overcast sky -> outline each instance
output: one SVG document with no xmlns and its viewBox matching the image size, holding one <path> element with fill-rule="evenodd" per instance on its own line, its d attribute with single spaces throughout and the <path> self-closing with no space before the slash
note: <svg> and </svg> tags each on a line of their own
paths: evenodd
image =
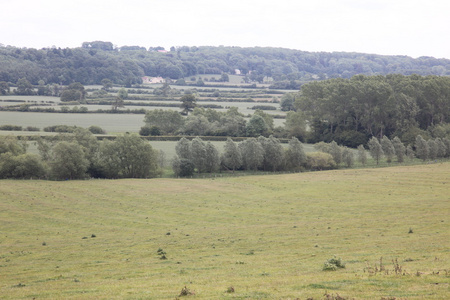
<svg viewBox="0 0 450 300">
<path fill-rule="evenodd" d="M 82 42 L 99 40 L 112 42 L 116 46 L 162 46 L 168 49 L 172 46 L 239 46 L 243 47 L 264 46 L 279 47 L 310 51 L 335 51 L 358 52 L 389 55 L 428 56 L 450 59 L 450 0 L 442 0 L 270 0 L 125 0 L 0 0 L 0 44 L 27 48 L 58 47 L 80 47 Z"/>
</svg>

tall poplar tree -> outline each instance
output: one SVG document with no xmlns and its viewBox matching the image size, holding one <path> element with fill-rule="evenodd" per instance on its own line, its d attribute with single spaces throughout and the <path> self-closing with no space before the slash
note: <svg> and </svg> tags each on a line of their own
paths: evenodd
<svg viewBox="0 0 450 300">
<path fill-rule="evenodd" d="M 242 157 L 237 145 L 231 138 L 227 138 L 227 140 L 225 143 L 224 147 L 224 151 L 221 158 L 222 164 L 228 168 L 233 170 L 233 172 L 237 169 L 241 167 L 242 163 Z"/>
<path fill-rule="evenodd" d="M 376 137 L 372 137 L 369 141 L 368 143 L 369 149 L 370 155 L 371 153 L 372 158 L 376 160 L 376 164 L 378 165 L 381 158 L 384 154 L 381 144 L 379 143 L 377 138 Z"/>
<path fill-rule="evenodd" d="M 426 140 L 420 135 L 418 135 L 415 140 L 416 156 L 424 161 L 429 158 L 429 146 Z"/>
<path fill-rule="evenodd" d="M 206 172 L 211 173 L 215 172 L 219 169 L 220 163 L 220 158 L 219 153 L 217 149 L 212 143 L 208 141 L 206 144 L 205 148 L 205 152 L 204 167 Z"/>
<path fill-rule="evenodd" d="M 292 137 L 288 144 L 288 147 L 286 151 L 286 158 L 288 167 L 296 171 L 300 170 L 301 166 L 305 164 L 307 159 L 306 156 L 303 146 L 303 145 L 296 137 Z"/>
<path fill-rule="evenodd" d="M 391 141 L 388 137 L 384 135 L 381 140 L 381 145 L 387 162 L 390 163 L 392 162 L 392 158 L 394 157 L 395 153 L 395 149 Z"/>
<path fill-rule="evenodd" d="M 406 149 L 404 145 L 398 137 L 394 137 L 392 141 L 393 146 L 395 150 L 395 154 L 397 158 L 397 162 L 401 162 L 400 163 L 404 161 L 404 158 Z"/>
<path fill-rule="evenodd" d="M 358 161 L 364 166 L 366 165 L 367 161 L 367 155 L 366 150 L 362 144 L 357 147 L 358 153 Z"/>
</svg>

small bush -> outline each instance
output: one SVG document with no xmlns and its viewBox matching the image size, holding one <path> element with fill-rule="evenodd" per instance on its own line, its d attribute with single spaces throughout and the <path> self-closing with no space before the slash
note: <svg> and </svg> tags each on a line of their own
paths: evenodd
<svg viewBox="0 0 450 300">
<path fill-rule="evenodd" d="M 277 108 L 273 106 L 265 105 L 257 105 L 250 108 L 253 110 L 276 110 Z"/>
<path fill-rule="evenodd" d="M 159 136 L 161 135 L 161 131 L 159 127 L 155 126 L 144 126 L 140 128 L 139 134 L 142 136 Z"/>
<path fill-rule="evenodd" d="M 326 170 L 333 169 L 337 166 L 331 155 L 327 153 L 319 152 L 310 152 L 312 153 L 307 153 L 307 160 L 306 165 L 308 169 L 313 170 Z"/>
<path fill-rule="evenodd" d="M 322 270 L 325 271 L 335 271 L 340 268 L 345 268 L 345 265 L 340 258 L 332 257 L 334 258 L 329 259 L 325 262 Z"/>
<path fill-rule="evenodd" d="M 93 134 L 106 134 L 106 131 L 100 127 L 98 126 L 93 125 L 88 128 L 88 130 Z"/>
</svg>

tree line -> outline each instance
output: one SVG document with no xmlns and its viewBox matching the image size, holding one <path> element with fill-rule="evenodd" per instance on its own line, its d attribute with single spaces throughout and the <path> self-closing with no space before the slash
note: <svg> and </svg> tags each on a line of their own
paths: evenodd
<svg viewBox="0 0 450 300">
<path fill-rule="evenodd" d="M 286 110 L 291 109 L 303 113 L 310 126 L 308 137 L 308 142 L 329 141 L 334 140 L 342 144 L 354 147 L 360 144 L 365 144 L 371 136 L 375 136 L 380 139 L 385 135 L 390 138 L 397 136 L 411 145 L 418 134 L 424 135 L 434 131 L 448 131 L 450 119 L 450 77 L 440 76 L 421 76 L 417 75 L 405 76 L 397 74 L 382 76 L 368 76 L 358 75 L 348 79 L 332 79 L 303 85 L 299 93 L 295 95 L 288 95 L 281 101 Z"/>
<path fill-rule="evenodd" d="M 158 162 L 158 153 L 149 144 L 136 135 L 128 134 L 119 136 L 113 141 L 106 140 L 100 141 L 87 129 L 77 128 L 70 134 L 61 134 L 52 138 L 44 139 L 40 138 L 36 141 L 39 155 L 26 152 L 27 148 L 27 142 L 11 136 L 0 136 L 0 178 L 10 178 L 23 179 L 36 178 L 58 180 L 68 180 L 90 178 L 148 178 L 157 176 L 159 171 Z"/>
<path fill-rule="evenodd" d="M 187 117 L 183 117 L 179 112 L 171 110 L 156 109 L 147 111 L 144 120 L 145 125 L 140 129 L 140 134 L 144 136 L 173 135 L 204 136 L 218 136 L 241 137 L 256 137 L 260 135 L 269 136 L 274 130 L 274 122 L 272 116 L 260 110 L 256 110 L 247 122 L 243 114 L 239 113 L 237 107 L 231 107 L 225 112 L 220 112 L 215 109 L 195 107 Z"/>
<path fill-rule="evenodd" d="M 99 141 L 90 131 L 77 127 L 72 134 L 62 134 L 45 140 L 40 138 L 36 141 L 39 155 L 27 153 L 27 141 L 10 136 L 0 136 L 0 179 L 34 179 L 69 180 L 91 178 L 150 178 L 160 176 L 166 165 L 166 153 L 154 150 L 148 142 L 135 134 L 126 134 L 118 136 L 113 141 L 105 140 Z M 356 151 L 338 144 L 334 141 L 330 143 L 321 142 L 314 145 L 316 152 L 305 153 L 303 144 L 293 136 L 285 147 L 272 135 L 268 137 L 252 137 L 236 143 L 229 137 L 221 152 L 210 142 L 204 142 L 199 136 L 189 140 L 183 136 L 176 144 L 176 155 L 170 162 L 175 177 L 187 177 L 197 173 L 233 172 L 237 171 L 296 172 L 308 170 L 325 170 L 340 167 L 352 167 L 357 159 L 363 166 L 367 164 L 367 150 L 363 145 L 359 145 Z M 368 151 L 378 165 L 384 156 L 388 164 L 395 160 L 400 163 L 408 159 L 420 158 L 424 161 L 450 157 L 450 138 L 425 139 L 418 134 L 414 144 L 405 146 L 397 136 L 391 140 L 386 135 L 380 140 L 374 137 L 368 142 Z"/>
<path fill-rule="evenodd" d="M 397 73 L 407 75 L 413 74 L 426 75 L 450 75 L 450 60 L 430 57 L 422 57 L 415 59 L 405 56 L 389 56 L 359 53 L 328 52 L 308 52 L 281 48 L 261 47 L 186 47 L 171 47 L 169 51 L 159 52 L 163 47 L 152 47 L 148 48 L 133 46 L 114 47 L 110 42 L 83 42 L 82 48 L 48 48 L 38 49 L 7 46 L 0 46 L 0 81 L 15 84 L 21 79 L 26 79 L 32 84 L 37 86 L 41 80 L 45 84 L 53 84 L 68 85 L 74 82 L 79 82 L 86 85 L 100 84 L 103 79 L 110 79 L 113 83 L 129 86 L 142 82 L 142 76 L 160 76 L 164 78 L 178 79 L 201 74 L 241 74 L 246 76 L 245 81 L 263 82 L 268 76 L 275 81 L 274 88 L 298 89 L 302 83 L 314 80 L 322 80 L 332 78 L 349 78 L 358 74 L 371 75 Z"/>
</svg>

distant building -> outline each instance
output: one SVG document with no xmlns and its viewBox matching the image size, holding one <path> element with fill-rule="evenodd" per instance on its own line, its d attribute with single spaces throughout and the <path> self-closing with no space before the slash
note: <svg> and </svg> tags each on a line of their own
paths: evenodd
<svg viewBox="0 0 450 300">
<path fill-rule="evenodd" d="M 164 79 L 161 77 L 153 77 L 146 76 L 142 77 L 143 84 L 155 84 L 164 83 Z"/>
</svg>

